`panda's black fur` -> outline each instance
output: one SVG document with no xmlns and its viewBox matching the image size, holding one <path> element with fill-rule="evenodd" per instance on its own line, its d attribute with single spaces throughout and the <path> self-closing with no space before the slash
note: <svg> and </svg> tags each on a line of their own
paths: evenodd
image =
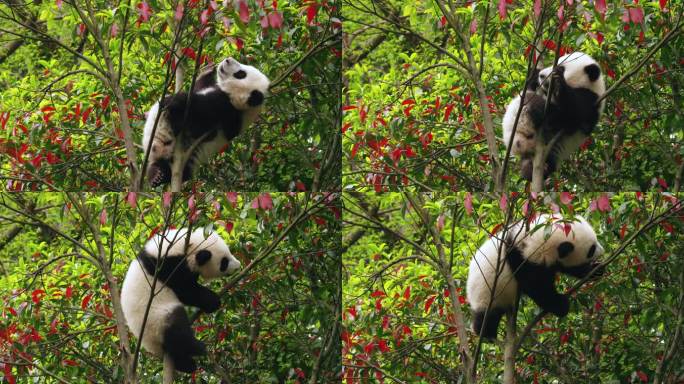
<svg viewBox="0 0 684 384">
<path fill-rule="evenodd" d="M 188 235 L 188 229 L 167 230 L 162 234 L 157 234 L 149 240 L 130 265 L 121 289 L 121 305 L 127 325 L 135 337 L 139 337 L 142 331 L 142 338 L 139 342 L 146 351 L 162 359 L 164 364 L 164 384 L 173 382 L 174 370 L 190 373 L 196 370 L 197 366 L 193 357 L 206 354 L 206 346 L 195 337 L 184 306 L 196 307 L 207 313 L 215 312 L 220 306 L 219 296 L 210 289 L 200 284 L 198 277 L 208 280 L 225 276 L 235 271 L 240 267 L 240 263 L 232 254 L 228 246 L 220 236 L 214 232 L 205 237 L 203 228 L 194 230 Z M 152 293 L 152 286 L 156 275 L 156 283 Z"/>
<path fill-rule="evenodd" d="M 181 140 L 185 147 L 202 138 L 191 159 L 185 166 L 183 173 L 183 181 L 191 179 L 194 163 L 207 161 L 246 127 L 254 121 L 264 101 L 270 83 L 265 75 L 252 66 L 242 64 L 229 57 L 218 65 L 209 67 L 198 76 L 189 99 L 187 92 L 180 92 L 165 98 L 159 103 L 154 105 L 148 114 L 143 140 L 143 146 L 146 151 L 151 139 L 152 145 L 147 173 L 149 182 L 153 187 L 170 182 L 173 157 L 173 149 L 177 140 Z M 154 138 L 151 137 L 155 119 L 160 110 L 162 114 Z"/>
<path fill-rule="evenodd" d="M 532 180 L 532 163 L 537 135 L 542 134 L 541 139 L 548 144 L 557 135 L 561 135 L 550 150 L 545 162 L 544 177 L 548 176 L 591 135 L 603 110 L 604 102 L 596 103 L 605 91 L 605 86 L 598 63 L 586 53 L 577 52 L 560 57 L 555 69 L 548 67 L 538 71 L 537 80 L 528 80 L 523 109 L 510 152 L 521 157 L 521 174 L 525 179 Z M 520 97 L 516 96 L 507 108 L 503 123 L 504 141 L 508 147 L 516 115 L 520 107 Z M 546 105 L 550 97 L 548 111 Z M 554 87 L 549 87 L 552 80 Z"/>
<path fill-rule="evenodd" d="M 486 340 L 495 339 L 499 323 L 503 315 L 513 309 L 518 289 L 533 300 L 541 308 L 560 317 L 567 315 L 569 308 L 569 300 L 567 296 L 558 292 L 556 288 L 556 275 L 561 273 L 580 278 L 584 277 L 597 267 L 595 277 L 603 273 L 603 268 L 597 268 L 600 264 L 595 259 L 604 252 L 593 229 L 585 219 L 576 216 L 569 222 L 559 216 L 542 215 L 529 224 L 529 233 L 523 222 L 519 222 L 507 230 L 504 240 L 492 236 L 477 251 L 470 264 L 467 286 L 467 297 L 473 312 L 473 330 Z M 502 256 L 498 278 L 496 278 L 499 255 Z M 496 293 L 492 299 L 492 288 L 496 279 Z M 545 230 L 544 226 L 551 226 L 550 231 Z M 565 225 L 570 226 L 567 235 Z"/>
</svg>

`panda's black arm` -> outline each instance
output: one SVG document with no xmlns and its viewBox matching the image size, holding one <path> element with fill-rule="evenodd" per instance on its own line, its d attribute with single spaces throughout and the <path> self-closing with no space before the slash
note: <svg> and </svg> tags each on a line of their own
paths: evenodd
<svg viewBox="0 0 684 384">
<path fill-rule="evenodd" d="M 596 267 L 600 265 L 599 263 L 591 263 L 587 264 L 569 267 L 560 266 L 560 272 L 577 278 L 583 278 L 590 274 L 592 270 Z M 605 271 L 605 267 L 601 266 L 591 275 L 594 277 L 602 276 Z"/>
<path fill-rule="evenodd" d="M 558 316 L 564 316 L 568 313 L 569 307 L 569 302 L 567 296 L 557 293 L 554 282 L 557 269 L 536 264 L 526 259 L 517 247 L 512 247 L 506 257 L 510 267 L 514 273 L 515 278 L 519 285 L 521 291 L 528 296 L 539 306 L 546 311 L 556 314 Z"/>
<path fill-rule="evenodd" d="M 186 305 L 196 307 L 207 313 L 215 312 L 220 307 L 220 299 L 218 295 L 208 288 L 201 285 L 196 281 L 194 282 L 190 282 L 181 287 L 172 288 L 181 302 Z"/>
</svg>

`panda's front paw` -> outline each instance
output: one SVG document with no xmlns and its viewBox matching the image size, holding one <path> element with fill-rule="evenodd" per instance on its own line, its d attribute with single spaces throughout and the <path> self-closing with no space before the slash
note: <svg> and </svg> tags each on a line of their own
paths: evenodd
<svg viewBox="0 0 684 384">
<path fill-rule="evenodd" d="M 601 265 L 601 263 L 597 262 L 591 264 L 590 269 L 592 270 L 597 267 L 599 267 L 591 274 L 591 278 L 594 279 L 598 278 L 604 275 L 605 273 L 605 265 Z"/>
<path fill-rule="evenodd" d="M 555 302 L 550 305 L 546 310 L 554 314 L 559 317 L 564 317 L 568 314 L 569 310 L 569 297 L 566 295 L 558 295 Z"/>
<path fill-rule="evenodd" d="M 218 310 L 220 306 L 220 299 L 216 294 L 208 296 L 207 297 L 201 309 L 206 313 L 210 313 L 214 312 Z"/>
</svg>

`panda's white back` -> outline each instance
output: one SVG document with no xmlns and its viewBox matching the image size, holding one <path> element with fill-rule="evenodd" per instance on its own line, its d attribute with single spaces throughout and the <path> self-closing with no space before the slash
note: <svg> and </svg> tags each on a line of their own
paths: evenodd
<svg viewBox="0 0 684 384">
<path fill-rule="evenodd" d="M 494 283 L 496 277 L 497 261 L 499 254 L 500 239 L 495 237 L 491 237 L 477 250 L 470 263 L 466 291 L 468 301 L 474 310 L 482 310 L 486 309 L 491 297 L 491 289 Z M 500 254 L 501 259 L 499 268 L 503 268 L 496 283 L 496 291 L 491 308 L 501 308 L 510 307 L 514 302 L 517 291 L 517 282 L 513 277 L 512 271 L 505 261 L 506 250 L 505 245 Z"/>
<path fill-rule="evenodd" d="M 124 281 L 121 294 L 122 307 L 126 321 L 131 332 L 137 338 L 143 325 L 144 318 L 151 291 L 151 286 L 154 277 L 145 272 L 139 260 L 135 259 L 131 263 Z M 149 352 L 156 356 L 161 357 L 163 353 L 162 348 L 163 333 L 169 317 L 174 309 L 182 305 L 175 293 L 158 280 L 155 287 L 155 296 L 150 306 L 142 341 L 142 346 Z"/>
</svg>

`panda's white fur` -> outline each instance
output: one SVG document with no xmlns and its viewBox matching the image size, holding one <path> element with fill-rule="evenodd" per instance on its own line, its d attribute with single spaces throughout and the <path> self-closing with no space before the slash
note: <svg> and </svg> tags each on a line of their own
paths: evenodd
<svg viewBox="0 0 684 384">
<path fill-rule="evenodd" d="M 228 246 L 220 236 L 214 232 L 205 237 L 203 229 L 197 229 L 190 233 L 187 252 L 185 252 L 187 229 L 173 229 L 161 234 L 157 234 L 148 240 L 136 259 L 131 262 L 121 289 L 121 304 L 128 327 L 135 337 L 139 336 L 144 323 L 145 328 L 141 342 L 143 348 L 151 354 L 164 360 L 164 382 L 171 382 L 174 369 L 178 369 L 175 359 L 179 356 L 183 362 L 180 371 L 193 371 L 195 367 L 191 356 L 203 355 L 204 345 L 195 339 L 184 309 L 184 304 L 198 307 L 208 312 L 216 310 L 219 304 L 218 297 L 208 289 L 198 284 L 197 277 L 209 280 L 227 275 L 240 268 L 240 263 L 232 254 Z M 145 321 L 145 313 L 151 296 L 155 273 L 158 279 L 154 285 L 154 295 Z M 165 339 L 170 335 L 176 339 L 172 340 Z"/>
<path fill-rule="evenodd" d="M 474 314 L 473 331 L 479 333 L 485 318 L 487 323 L 481 334 L 482 338 L 491 339 L 496 338 L 496 330 L 502 315 L 513 308 L 519 287 L 539 305 L 544 309 L 560 316 L 567 314 L 567 297 L 557 293 L 553 284 L 557 273 L 564 273 L 578 277 L 590 273 L 598 264 L 595 260 L 604 252 L 591 225 L 581 216 L 566 219 L 559 215 L 540 215 L 529 223 L 528 228 L 523 220 L 511 226 L 505 233 L 505 240 L 495 236 L 488 239 L 477 251 L 471 260 L 467 282 L 467 298 Z M 491 293 L 496 280 L 496 292 L 492 298 Z M 512 261 L 521 265 L 511 265 Z"/>
<path fill-rule="evenodd" d="M 183 92 L 168 97 L 164 100 L 160 118 L 153 138 L 154 121 L 159 113 L 159 103 L 155 103 L 148 113 L 143 134 L 143 148 L 146 153 L 152 140 L 147 171 L 149 181 L 153 187 L 170 182 L 174 145 L 179 137 L 186 141 L 185 146 L 191 145 L 193 141 L 208 135 L 194 150 L 192 162 L 184 172 L 184 181 L 190 178 L 194 163 L 205 163 L 215 156 L 222 148 L 240 132 L 255 121 L 263 107 L 263 102 L 268 93 L 270 83 L 267 77 L 255 67 L 240 63 L 232 58 L 227 58 L 217 65 L 202 73 L 198 78 L 192 92 L 190 109 L 186 111 L 187 94 Z"/>
<path fill-rule="evenodd" d="M 504 144 L 508 147 L 511 142 L 511 154 L 521 158 L 521 170 L 524 178 L 531 179 L 532 173 L 531 160 L 534 156 L 537 139 L 548 143 L 559 132 L 559 139 L 554 143 L 547 158 L 544 175 L 547 176 L 560 166 L 571 154 L 575 152 L 590 135 L 596 125 L 605 105 L 604 99 L 596 106 L 596 101 L 605 93 L 605 83 L 598 63 L 590 56 L 581 52 L 575 52 L 560 57 L 555 72 L 552 66 L 540 70 L 536 79 L 532 81 L 525 93 L 525 101 L 512 142 L 511 138 L 515 124 L 515 119 L 520 109 L 520 95 L 515 96 L 507 107 L 502 123 Z M 552 78 L 556 79 L 548 112 L 545 108 Z"/>
</svg>

